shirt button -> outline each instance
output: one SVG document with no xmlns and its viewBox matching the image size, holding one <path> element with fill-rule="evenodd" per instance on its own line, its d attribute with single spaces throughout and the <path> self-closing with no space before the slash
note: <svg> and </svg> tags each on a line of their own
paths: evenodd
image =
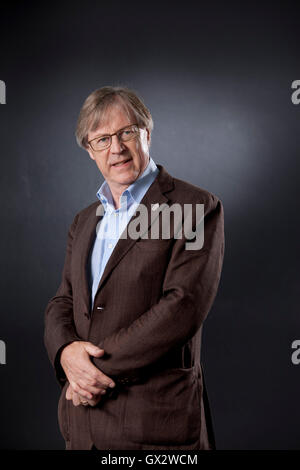
<svg viewBox="0 0 300 470">
<path fill-rule="evenodd" d="M 112 244 L 111 243 L 107 246 L 110 248 L 112 248 Z"/>
</svg>

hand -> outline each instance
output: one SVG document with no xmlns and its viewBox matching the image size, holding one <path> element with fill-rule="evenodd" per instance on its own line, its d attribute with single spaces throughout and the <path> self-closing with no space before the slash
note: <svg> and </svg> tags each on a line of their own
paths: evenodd
<svg viewBox="0 0 300 470">
<path fill-rule="evenodd" d="M 115 385 L 115 382 L 94 366 L 90 360 L 90 356 L 96 357 L 100 357 L 103 355 L 104 351 L 91 343 L 82 341 L 75 341 L 64 348 L 60 357 L 60 363 L 74 392 L 89 400 L 94 399 L 93 395 L 97 395 L 110 386 L 112 389 Z"/>
<path fill-rule="evenodd" d="M 94 398 L 90 400 L 83 397 L 72 389 L 71 385 L 69 383 L 66 393 L 66 399 L 68 400 L 72 400 L 74 406 L 78 406 L 80 405 L 87 406 L 83 404 L 88 402 L 88 405 L 92 406 L 92 407 L 97 405 L 101 399 L 102 395 L 101 394 L 94 396 Z"/>
</svg>

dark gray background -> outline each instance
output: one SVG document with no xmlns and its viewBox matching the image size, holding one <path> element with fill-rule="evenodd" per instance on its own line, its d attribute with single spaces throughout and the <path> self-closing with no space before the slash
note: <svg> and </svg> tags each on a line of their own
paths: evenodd
<svg viewBox="0 0 300 470">
<path fill-rule="evenodd" d="M 291 82 L 299 78 L 299 2 L 179 2 L 65 2 L 36 4 L 28 2 L 0 2 L 0 34 L 1 44 L 0 77 L 7 85 L 7 104 L 0 107 L 1 197 L 1 301 L 0 338 L 7 343 L 7 365 L 0 365 L 0 447 L 12 449 L 64 449 L 64 444 L 58 429 L 56 412 L 59 390 L 43 344 L 43 317 L 46 304 L 59 285 L 65 250 L 67 230 L 77 212 L 95 200 L 95 194 L 102 181 L 99 171 L 87 153 L 75 146 L 74 129 L 79 110 L 86 96 L 96 88 L 106 85 L 126 85 L 139 92 L 152 112 L 154 121 L 151 156 L 173 175 L 209 190 L 220 197 L 224 204 L 226 228 L 226 253 L 218 297 L 205 324 L 202 356 L 219 449 L 300 449 L 299 367 L 291 363 L 291 342 L 300 338 L 299 305 L 299 131 L 300 107 L 291 103 Z"/>
</svg>

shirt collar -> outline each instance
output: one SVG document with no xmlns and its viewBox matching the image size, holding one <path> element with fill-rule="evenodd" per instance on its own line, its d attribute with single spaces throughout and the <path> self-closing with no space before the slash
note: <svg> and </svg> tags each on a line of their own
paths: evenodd
<svg viewBox="0 0 300 470">
<path fill-rule="evenodd" d="M 126 199 L 127 201 L 127 207 L 129 207 L 133 202 L 140 203 L 140 198 L 147 183 L 151 177 L 150 175 L 158 168 L 155 163 L 151 157 L 149 157 L 149 161 L 146 167 L 141 175 L 125 190 L 123 192 L 121 196 L 121 204 L 120 209 L 125 205 L 126 208 Z M 113 201 L 112 193 L 106 180 L 105 179 L 96 194 L 98 198 L 102 203 L 105 211 L 107 210 L 111 212 L 116 210 Z M 123 197 L 124 201 L 122 202 Z"/>
</svg>

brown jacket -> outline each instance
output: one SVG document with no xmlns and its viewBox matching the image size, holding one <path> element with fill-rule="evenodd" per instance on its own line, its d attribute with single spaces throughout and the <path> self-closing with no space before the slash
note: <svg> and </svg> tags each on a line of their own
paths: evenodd
<svg viewBox="0 0 300 470">
<path fill-rule="evenodd" d="M 93 444 L 99 449 L 214 449 L 214 439 L 200 358 L 202 326 L 215 298 L 221 274 L 224 250 L 223 208 L 219 199 L 211 193 L 172 176 L 158 163 L 159 173 L 141 201 L 150 212 L 153 204 L 204 204 L 204 247 L 199 250 L 186 250 L 184 238 L 157 239 L 141 239 L 124 238 L 119 240 L 106 266 L 96 294 L 93 309 L 90 304 L 89 275 L 89 261 L 91 249 L 96 235 L 96 226 L 102 218 L 95 213 L 100 202 L 95 202 L 77 214 L 69 230 L 66 255 L 61 284 L 56 294 L 48 303 L 45 314 L 45 345 L 62 389 L 58 407 L 59 426 L 68 449 L 90 449 Z M 89 341 L 106 350 L 101 359 L 91 359 L 98 368 L 117 382 L 111 395 L 104 396 L 96 407 L 75 406 L 64 397 L 68 383 L 59 362 L 60 352 L 64 346 L 75 340 Z"/>
</svg>

